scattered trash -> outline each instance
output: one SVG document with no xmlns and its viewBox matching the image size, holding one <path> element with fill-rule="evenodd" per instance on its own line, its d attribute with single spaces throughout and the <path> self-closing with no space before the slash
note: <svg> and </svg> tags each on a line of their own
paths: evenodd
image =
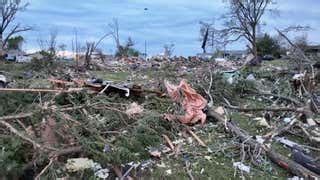
<svg viewBox="0 0 320 180">
<path fill-rule="evenodd" d="M 246 80 L 251 81 L 255 81 L 256 79 L 254 75 L 252 74 L 251 74 L 247 76 Z"/>
<path fill-rule="evenodd" d="M 95 176 L 98 178 L 105 179 L 109 177 L 109 174 L 110 170 L 108 169 L 101 169 L 95 172 Z"/>
<path fill-rule="evenodd" d="M 303 180 L 305 179 L 297 176 L 295 176 L 291 178 L 288 178 L 288 180 Z"/>
<path fill-rule="evenodd" d="M 303 80 L 303 79 L 305 76 L 306 75 L 302 73 L 300 74 L 296 74 L 291 78 L 294 80 Z"/>
<path fill-rule="evenodd" d="M 245 173 L 250 173 L 250 167 L 246 165 L 245 165 L 241 162 L 234 162 L 233 165 L 233 167 L 235 167 L 242 171 L 247 172 Z"/>
<path fill-rule="evenodd" d="M 307 118 L 307 124 L 310 126 L 317 126 L 317 123 L 312 119 L 311 118 Z"/>
<path fill-rule="evenodd" d="M 172 170 L 170 169 L 165 171 L 166 173 L 166 175 L 172 175 Z"/>
<path fill-rule="evenodd" d="M 7 79 L 4 75 L 0 75 L 0 88 L 5 88 L 7 85 L 8 84 Z"/>
<path fill-rule="evenodd" d="M 287 117 L 282 120 L 287 124 L 289 124 L 292 120 L 293 119 Z"/>
<path fill-rule="evenodd" d="M 265 139 L 261 136 L 255 136 L 256 140 L 259 144 L 263 144 L 265 141 Z"/>
</svg>

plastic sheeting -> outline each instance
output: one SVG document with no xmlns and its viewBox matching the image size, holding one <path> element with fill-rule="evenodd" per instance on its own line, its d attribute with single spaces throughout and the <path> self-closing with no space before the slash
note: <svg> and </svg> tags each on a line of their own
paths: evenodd
<svg viewBox="0 0 320 180">
<path fill-rule="evenodd" d="M 178 120 L 182 123 L 187 124 L 194 124 L 198 122 L 199 120 L 203 125 L 205 123 L 206 119 L 206 115 L 203 111 L 207 104 L 207 100 L 205 99 L 192 88 L 191 87 L 186 81 L 187 80 L 182 80 L 178 86 L 172 84 L 168 81 L 164 82 L 168 92 L 169 96 L 176 102 L 181 104 L 185 111 L 185 115 L 181 116 L 177 116 Z"/>
</svg>

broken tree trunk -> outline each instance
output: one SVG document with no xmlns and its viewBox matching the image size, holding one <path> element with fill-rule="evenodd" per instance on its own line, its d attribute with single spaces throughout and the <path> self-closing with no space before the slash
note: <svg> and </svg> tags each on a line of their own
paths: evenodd
<svg viewBox="0 0 320 180">
<path fill-rule="evenodd" d="M 207 116 L 215 119 L 223 123 L 225 123 L 228 129 L 232 133 L 239 137 L 242 142 L 245 142 L 253 148 L 259 147 L 265 151 L 267 156 L 269 157 L 271 161 L 272 161 L 281 167 L 285 169 L 291 173 L 304 178 L 307 179 L 319 179 L 320 177 L 320 176 L 313 172 L 307 169 L 301 165 L 276 152 L 272 149 L 264 145 L 259 143 L 255 140 L 245 131 L 240 128 L 231 121 L 226 122 L 225 118 L 221 116 L 214 111 L 212 108 L 208 110 Z"/>
<path fill-rule="evenodd" d="M 52 89 L 22 89 L 6 88 L 0 88 L 0 92 L 35 92 L 39 93 L 37 92 L 52 93 L 66 93 L 75 92 L 79 92 L 83 90 L 83 88 L 70 88 L 66 90 Z"/>
</svg>

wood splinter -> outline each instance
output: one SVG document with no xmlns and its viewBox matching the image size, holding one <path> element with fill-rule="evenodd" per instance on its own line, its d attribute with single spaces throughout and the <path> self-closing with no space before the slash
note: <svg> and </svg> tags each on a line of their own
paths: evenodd
<svg viewBox="0 0 320 180">
<path fill-rule="evenodd" d="M 207 145 L 194 133 L 191 129 L 187 128 L 188 133 L 190 133 L 197 141 L 202 147 L 207 147 Z"/>
<path fill-rule="evenodd" d="M 166 141 L 169 146 L 169 148 L 173 151 L 175 151 L 175 148 L 172 142 L 168 136 L 166 135 L 162 135 Z"/>
</svg>

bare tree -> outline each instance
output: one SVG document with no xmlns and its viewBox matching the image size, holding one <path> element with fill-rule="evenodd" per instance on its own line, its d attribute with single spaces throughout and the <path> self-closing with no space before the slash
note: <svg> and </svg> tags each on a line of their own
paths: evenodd
<svg viewBox="0 0 320 180">
<path fill-rule="evenodd" d="M 172 44 L 165 44 L 164 47 L 164 56 L 167 57 L 171 57 L 174 51 L 174 46 L 176 45 Z"/>
<path fill-rule="evenodd" d="M 65 57 L 65 53 L 67 46 L 67 45 L 63 43 L 58 46 L 58 47 L 62 54 L 63 59 Z"/>
<path fill-rule="evenodd" d="M 117 19 L 115 17 L 112 22 L 113 23 L 109 23 L 109 26 L 108 24 L 110 31 L 110 32 L 115 41 L 117 50 L 120 51 L 121 46 L 120 42 L 119 31 L 119 24 Z"/>
<path fill-rule="evenodd" d="M 55 57 L 57 48 L 57 42 L 58 30 L 55 28 L 51 28 L 50 30 L 48 39 L 43 39 L 40 35 L 39 38 L 37 40 L 39 46 L 42 51 L 47 51 L 49 54 L 51 58 Z"/>
<path fill-rule="evenodd" d="M 225 36 L 229 37 L 228 42 L 236 41 L 244 37 L 250 44 L 249 49 L 256 57 L 257 55 L 257 48 L 256 44 L 258 27 L 261 22 L 261 18 L 266 13 L 267 7 L 273 3 L 273 0 L 226 0 L 225 2 L 228 4 L 230 11 L 225 15 L 226 21 L 225 23 L 226 29 L 222 30 L 220 36 Z"/>
<path fill-rule="evenodd" d="M 78 41 L 78 32 L 76 28 L 74 28 L 74 39 L 72 39 L 72 49 L 76 63 L 76 69 L 78 72 L 79 68 L 79 57 L 80 49 L 80 45 Z"/>
<path fill-rule="evenodd" d="M 56 55 L 57 47 L 57 42 L 58 30 L 55 28 L 54 28 L 50 30 L 50 34 L 49 39 L 46 43 L 47 43 L 48 51 L 49 52 L 51 56 L 55 56 Z"/>
<path fill-rule="evenodd" d="M 1 0 L 0 3 L 1 18 L 0 25 L 0 55 L 4 55 L 4 50 L 10 37 L 18 33 L 26 31 L 31 30 L 31 27 L 22 27 L 20 23 L 14 23 L 17 13 L 21 11 L 24 11 L 29 4 L 27 3 L 23 4 L 22 5 L 21 0 Z"/>
<path fill-rule="evenodd" d="M 107 37 L 111 35 L 112 35 L 112 33 L 108 33 L 104 35 L 96 42 L 95 41 L 89 42 L 87 40 L 85 48 L 85 67 L 88 68 L 90 67 L 92 54 L 97 48 L 102 41 Z"/>
<path fill-rule="evenodd" d="M 276 30 L 281 38 L 282 38 L 292 47 L 291 50 L 291 56 L 290 54 L 291 59 L 295 62 L 295 64 L 300 72 L 303 72 L 304 68 L 304 64 L 306 64 L 311 67 L 309 68 L 312 70 L 313 78 L 314 76 L 314 71 L 312 65 L 312 60 L 308 57 L 305 54 L 304 50 L 300 46 L 300 45 L 291 41 L 287 35 L 288 33 L 293 32 L 299 32 L 306 31 L 310 30 L 310 27 L 306 26 L 291 26 L 287 28 L 282 30 L 276 29 Z M 306 41 L 306 39 L 303 39 L 303 41 Z M 306 43 L 308 42 L 304 42 L 302 43 Z"/>
</svg>

